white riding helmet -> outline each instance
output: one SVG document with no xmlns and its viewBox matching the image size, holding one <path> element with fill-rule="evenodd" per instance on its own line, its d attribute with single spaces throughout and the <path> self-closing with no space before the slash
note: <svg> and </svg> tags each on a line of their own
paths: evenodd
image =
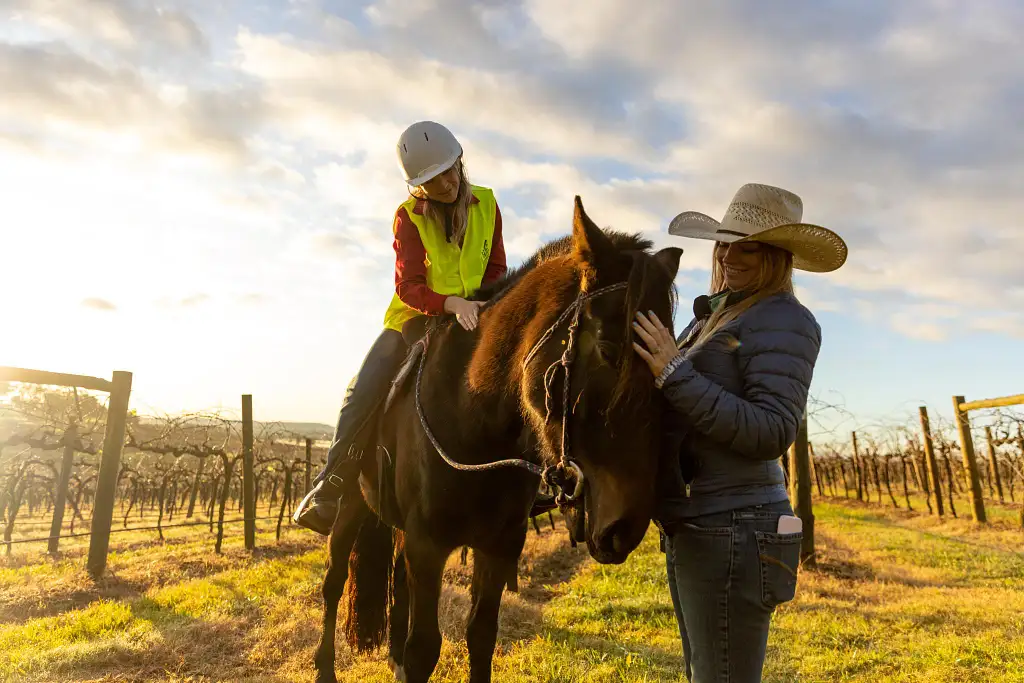
<svg viewBox="0 0 1024 683">
<path fill-rule="evenodd" d="M 411 125 L 402 133 L 397 144 L 398 161 L 407 185 L 415 187 L 421 185 L 451 168 L 463 152 L 462 146 L 451 132 L 444 126 L 432 121 L 421 121 Z"/>
</svg>

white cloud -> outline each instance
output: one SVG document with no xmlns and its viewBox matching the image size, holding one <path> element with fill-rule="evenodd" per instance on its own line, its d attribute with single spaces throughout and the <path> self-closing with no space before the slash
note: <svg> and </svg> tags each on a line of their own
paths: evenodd
<svg viewBox="0 0 1024 683">
<path fill-rule="evenodd" d="M 82 38 L 100 43 L 109 48 L 137 53 L 159 48 L 172 52 L 205 52 L 208 48 L 207 40 L 199 26 L 186 12 L 165 3 L 161 6 L 124 0 L 76 0 L 69 2 L 62 0 L 7 0 L 2 10 L 12 21 L 50 30 L 66 38 Z"/>
<path fill-rule="evenodd" d="M 948 337 L 949 329 L 932 322 L 909 320 L 901 316 L 894 316 L 890 318 L 891 327 L 895 330 L 910 338 L 928 341 L 943 341 Z"/>
<path fill-rule="evenodd" d="M 176 305 L 159 311 L 186 326 L 260 325 L 267 315 L 319 321 L 329 331 L 343 330 L 352 344 L 331 358 L 343 376 L 358 363 L 392 293 L 393 263 L 390 230 L 395 207 L 407 196 L 393 154 L 400 130 L 417 118 L 437 119 L 453 128 L 464 144 L 471 180 L 494 188 L 503 209 L 506 249 L 513 263 L 571 228 L 572 196 L 578 193 L 596 223 L 683 247 L 681 301 L 704 289 L 711 244 L 671 239 L 663 230 L 674 213 L 691 208 L 720 216 L 739 184 L 754 181 L 786 186 L 804 196 L 805 220 L 836 228 L 851 245 L 849 262 L 838 273 L 797 278 L 801 296 L 814 309 L 885 325 L 910 338 L 935 341 L 964 328 L 995 335 L 1022 336 L 1024 234 L 1016 227 L 1024 210 L 1024 130 L 1021 126 L 1024 5 L 987 0 L 964 7 L 939 0 L 905 4 L 879 2 L 809 4 L 796 14 L 756 0 L 720 3 L 529 0 L 514 2 L 454 0 L 377 1 L 365 7 L 314 0 L 294 0 L 282 8 L 176 2 L 9 0 L 0 11 L 0 80 L 0 173 L 5 179 L 5 221 L 26 227 L 4 245 L 16 253 L 46 253 L 54 272 L 71 272 L 83 262 L 119 265 L 90 270 L 89 297 L 117 304 L 118 318 L 128 320 L 162 301 Z M 68 306 L 87 315 L 76 288 L 44 283 L 13 306 L 22 314 Z M 6 273 L 15 281 L 38 282 L 37 268 L 17 258 Z M 199 305 L 179 306 L 198 291 L 209 297 Z"/>
<path fill-rule="evenodd" d="M 365 15 L 374 23 L 384 26 L 398 26 L 405 27 L 419 23 L 431 13 L 437 9 L 434 0 L 378 0 L 365 9 Z"/>
<path fill-rule="evenodd" d="M 139 158 L 165 166 L 177 164 L 243 163 L 247 155 L 246 136 L 255 131 L 262 115 L 262 102 L 254 92 L 234 87 L 222 90 L 154 82 L 133 67 L 111 67 L 60 46 L 0 44 L 0 79 L 4 84 L 4 97 L 0 102 L 0 124 L 43 145 L 61 147 L 60 142 L 73 142 L 77 156 L 104 153 Z"/>
<path fill-rule="evenodd" d="M 82 307 L 95 310 L 104 311 L 113 311 L 117 310 L 116 305 L 104 299 L 100 298 L 90 297 L 82 300 L 81 303 Z"/>
<path fill-rule="evenodd" d="M 1003 334 L 1020 339 L 1024 339 L 1024 316 L 1017 314 L 980 316 L 972 320 L 970 326 L 974 330 L 984 332 Z"/>
<path fill-rule="evenodd" d="M 852 254 L 844 269 L 827 277 L 834 286 L 879 296 L 899 292 L 926 303 L 964 305 L 993 300 L 1012 281 L 1024 281 L 1013 254 L 1024 251 L 1024 236 L 1010 229 L 1022 205 L 1005 174 L 1024 181 L 1021 167 L 998 170 L 977 166 L 979 132 L 970 127 L 1000 90 L 973 84 L 971 73 L 988 70 L 1002 83 L 1013 73 L 978 61 L 970 51 L 988 45 L 1008 54 L 1017 49 L 996 21 L 971 19 L 963 30 L 930 6 L 911 17 L 880 6 L 843 9 L 845 25 L 820 8 L 786 20 L 756 4 L 688 7 L 665 3 L 636 7 L 622 3 L 525 2 L 523 12 L 541 37 L 560 48 L 567 62 L 549 62 L 542 78 L 519 67 L 529 57 L 496 33 L 473 40 L 491 39 L 505 52 L 506 68 L 483 69 L 453 61 L 441 46 L 447 34 L 436 14 L 442 9 L 484 32 L 493 30 L 478 11 L 450 0 L 436 0 L 397 21 L 384 2 L 366 12 L 379 28 L 377 53 L 368 37 L 351 50 L 243 31 L 238 37 L 241 68 L 265 82 L 284 123 L 315 141 L 339 143 L 338 154 L 359 154 L 363 164 L 331 162 L 316 169 L 317 185 L 359 223 L 390 215 L 399 197 L 389 152 L 401 124 L 425 113 L 410 111 L 407 101 L 431 103 L 426 114 L 450 124 L 463 138 L 472 179 L 502 192 L 533 188 L 528 214 L 504 207 L 509 255 L 521 259 L 550 237 L 568 231 L 572 194 L 580 194 L 598 224 L 650 233 L 660 247 L 668 242 L 662 227 L 675 212 L 693 207 L 717 216 L 740 183 L 758 180 L 790 187 L 805 197 L 805 219 L 833 227 L 849 239 Z M 651 93 L 676 106 L 687 131 L 656 154 L 629 126 L 606 126 L 608 112 L 578 107 L 579 98 L 552 90 L 568 73 L 587 74 L 610 63 L 625 65 L 626 72 L 610 70 L 605 87 L 620 90 L 632 107 L 658 106 Z M 595 179 L 580 166 L 581 153 L 629 162 L 645 178 Z M 945 108 L 942 117 L 924 115 L 946 93 L 950 78 L 971 81 L 972 104 Z M 426 35 L 417 61 L 395 43 L 412 23 Z M 688 243 L 681 268 L 703 271 L 711 257 L 704 245 Z M 652 87 L 638 99 L 623 74 L 633 74 Z M 339 196 L 338 187 L 364 186 L 357 197 Z M 818 301 L 831 310 L 840 307 L 841 296 Z M 903 323 L 900 331 L 938 336 Z M 1010 145 L 1024 141 L 1010 126 Z M 441 102 L 430 95 L 440 89 L 447 95 Z M 978 224 L 994 226 L 979 237 Z M 993 17 L 1007 8 L 991 6 Z"/>
<path fill-rule="evenodd" d="M 398 205 L 408 197 L 397 171 L 397 165 L 376 163 L 384 161 L 383 155 L 377 154 L 361 165 L 352 165 L 333 162 L 314 168 L 315 184 L 323 200 L 346 208 L 348 216 L 353 219 L 373 221 L 383 225 L 390 225 L 390 218 Z"/>
<path fill-rule="evenodd" d="M 832 312 L 845 311 L 845 306 L 841 301 L 826 294 L 820 293 L 818 288 L 812 284 L 806 285 L 802 283 L 795 283 L 796 294 L 802 303 L 813 311 L 818 312 L 825 311 Z"/>
<path fill-rule="evenodd" d="M 240 69 L 263 82 L 276 108 L 303 129 L 303 121 L 327 122 L 342 126 L 361 123 L 366 118 L 381 117 L 411 121 L 424 116 L 444 121 L 450 126 L 470 130 L 479 127 L 530 145 L 535 152 L 571 156 L 629 156 L 638 152 L 637 142 L 612 130 L 599 128 L 565 103 L 541 78 L 529 73 L 490 72 L 474 68 L 458 66 L 426 58 L 405 60 L 362 49 L 340 49 L 317 43 L 304 43 L 242 30 L 237 37 Z M 390 147 L 400 131 L 399 126 L 388 139 Z"/>
<path fill-rule="evenodd" d="M 696 4 L 648 3 L 642 7 L 610 0 L 588 3 L 543 0 L 525 4 L 537 26 L 579 64 L 609 59 L 630 64 L 651 77 L 657 96 L 678 102 L 689 134 L 673 143 L 670 160 L 657 166 L 666 174 L 687 179 L 674 185 L 677 200 L 717 216 L 740 183 L 756 180 L 790 187 L 805 197 L 805 219 L 834 227 L 851 242 L 849 264 L 829 278 L 848 287 L 871 291 L 907 291 L 924 298 L 968 304 L 1004 291 L 1008 282 L 1024 283 L 1015 255 L 1024 251 L 1024 235 L 1013 228 L 1024 204 L 1015 188 L 1024 182 L 1024 134 L 1007 112 L 1019 110 L 1020 74 L 1009 65 L 1024 62 L 1024 50 L 1013 27 L 1021 26 L 1021 8 L 1007 3 L 986 3 L 965 14 L 950 13 L 948 3 L 917 3 L 912 11 L 875 3 L 810 6 L 793 16 L 761 3 Z"/>
</svg>

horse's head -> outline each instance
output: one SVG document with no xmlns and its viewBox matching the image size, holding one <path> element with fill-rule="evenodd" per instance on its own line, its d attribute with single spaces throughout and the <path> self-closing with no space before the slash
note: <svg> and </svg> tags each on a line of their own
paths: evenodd
<svg viewBox="0 0 1024 683">
<path fill-rule="evenodd" d="M 573 505 L 563 506 L 571 529 L 576 528 L 576 540 L 585 541 L 592 556 L 601 563 L 622 563 L 644 536 L 654 513 L 655 485 L 662 445 L 664 405 L 648 367 L 634 352 L 632 324 L 637 310 L 652 311 L 669 326 L 674 306 L 674 281 L 682 249 L 667 248 L 652 254 L 649 242 L 638 237 L 603 231 L 590 220 L 577 196 L 571 241 L 566 242 L 559 257 L 550 257 L 535 268 L 546 285 L 537 289 L 537 316 L 526 331 L 533 345 L 522 376 L 525 407 L 548 459 L 568 466 L 568 473 L 582 470 L 584 485 Z M 573 494 L 572 478 L 564 480 L 563 492 Z M 567 370 L 570 378 L 567 393 L 564 382 Z"/>
</svg>

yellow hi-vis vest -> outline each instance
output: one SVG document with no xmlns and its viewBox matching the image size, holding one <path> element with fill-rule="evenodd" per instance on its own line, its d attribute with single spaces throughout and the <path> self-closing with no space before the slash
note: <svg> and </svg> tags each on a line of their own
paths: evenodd
<svg viewBox="0 0 1024 683">
<path fill-rule="evenodd" d="M 418 200 L 413 196 L 401 205 L 417 229 L 426 253 L 426 284 L 432 291 L 443 295 L 465 297 L 471 294 L 480 287 L 489 261 L 493 238 L 496 215 L 496 202 L 490 188 L 472 185 L 472 194 L 478 201 L 470 203 L 467 226 L 461 250 L 457 243 L 450 243 L 446 240 L 444 226 L 429 220 L 426 214 L 417 214 L 414 210 Z M 395 293 L 385 315 L 384 327 L 401 332 L 404 322 L 422 313 L 406 305 Z"/>
</svg>

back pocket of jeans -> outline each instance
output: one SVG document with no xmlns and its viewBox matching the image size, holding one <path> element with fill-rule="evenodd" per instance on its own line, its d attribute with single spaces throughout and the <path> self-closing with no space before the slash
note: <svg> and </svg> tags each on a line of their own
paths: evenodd
<svg viewBox="0 0 1024 683">
<path fill-rule="evenodd" d="M 772 608 L 793 599 L 795 595 L 802 537 L 802 532 L 783 534 L 759 531 L 755 531 L 759 557 L 762 601 L 767 607 Z"/>
</svg>

